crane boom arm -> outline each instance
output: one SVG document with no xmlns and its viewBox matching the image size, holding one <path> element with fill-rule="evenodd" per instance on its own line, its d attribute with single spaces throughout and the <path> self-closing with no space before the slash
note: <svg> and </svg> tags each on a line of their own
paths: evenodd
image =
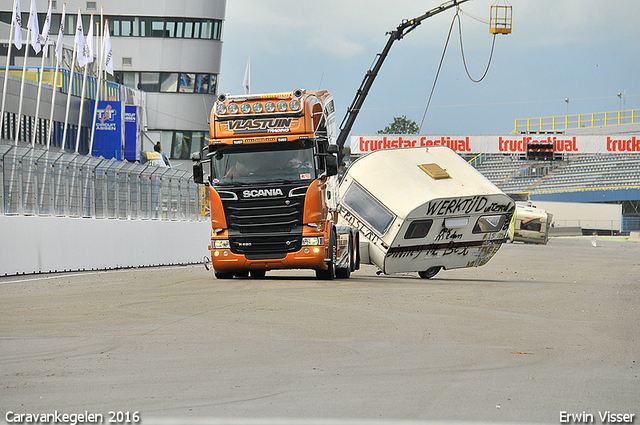
<svg viewBox="0 0 640 425">
<path fill-rule="evenodd" d="M 389 38 L 381 53 L 378 53 L 371 67 L 367 72 L 340 126 L 340 131 L 336 143 L 339 148 L 340 161 L 342 164 L 342 150 L 353 125 L 375 79 L 394 42 L 401 39 L 407 34 L 418 26 L 424 20 L 439 13 L 461 4 L 470 0 L 450 0 L 416 18 L 404 21 L 394 30 L 388 33 Z"/>
</svg>

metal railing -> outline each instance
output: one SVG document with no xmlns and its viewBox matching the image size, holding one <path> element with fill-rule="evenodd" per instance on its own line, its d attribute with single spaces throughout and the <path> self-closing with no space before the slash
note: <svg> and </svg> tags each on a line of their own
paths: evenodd
<svg viewBox="0 0 640 425">
<path fill-rule="evenodd" d="M 69 153 L 59 149 L 47 150 L 40 146 L 35 147 L 0 143 L 0 204 L 2 214 L 118 219 L 135 219 L 201 221 L 201 187 L 195 184 L 189 171 L 144 164 L 133 163 Z"/>
<path fill-rule="evenodd" d="M 70 78 L 71 73 L 68 69 L 60 68 L 56 80 L 56 86 L 63 93 L 68 93 L 69 87 L 72 86 L 72 95 L 80 97 L 83 83 L 83 73 L 74 72 L 72 82 Z M 55 75 L 54 68 L 46 67 L 42 70 L 38 67 L 28 66 L 25 75 L 26 79 L 31 80 L 37 83 L 42 78 L 43 84 L 53 86 Z M 109 99 L 120 100 L 119 84 L 109 81 L 101 80 L 101 99 Z M 97 77 L 88 74 L 85 90 L 85 98 L 94 100 L 97 93 Z M 9 74 L 18 78 L 22 78 L 22 67 L 10 66 Z M 4 68 L 0 72 L 4 75 Z"/>
<path fill-rule="evenodd" d="M 625 110 L 584 114 L 554 116 L 550 117 L 532 118 L 516 119 L 514 133 L 535 132 L 560 131 L 590 127 L 629 124 L 636 124 L 640 123 L 640 109 L 634 109 L 632 110 Z"/>
</svg>

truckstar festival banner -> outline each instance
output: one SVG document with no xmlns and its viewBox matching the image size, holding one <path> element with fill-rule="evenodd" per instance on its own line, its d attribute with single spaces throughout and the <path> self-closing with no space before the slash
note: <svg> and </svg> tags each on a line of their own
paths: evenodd
<svg viewBox="0 0 640 425">
<path fill-rule="evenodd" d="M 363 154 L 382 149 L 391 149 L 409 147 L 424 147 L 444 145 L 459 153 L 501 153 L 510 154 L 527 153 L 527 146 L 538 144 L 553 145 L 554 153 L 640 153 L 640 134 L 636 135 L 627 134 L 623 135 L 577 135 L 559 134 L 553 135 L 545 134 L 527 135 L 519 134 L 497 135 L 406 135 L 376 134 L 372 135 L 350 135 L 351 154 Z"/>
</svg>

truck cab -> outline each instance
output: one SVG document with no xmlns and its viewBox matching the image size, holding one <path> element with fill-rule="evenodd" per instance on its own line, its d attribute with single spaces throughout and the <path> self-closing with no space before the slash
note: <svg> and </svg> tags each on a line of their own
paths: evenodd
<svg viewBox="0 0 640 425">
<path fill-rule="evenodd" d="M 217 278 L 241 276 L 263 277 L 267 270 L 283 268 L 313 269 L 320 278 L 347 276 L 355 269 L 355 247 L 357 230 L 338 228 L 337 185 L 334 181 L 338 169 L 337 150 L 335 143 L 335 114 L 332 95 L 325 91 L 306 92 L 302 89 L 291 92 L 233 96 L 220 95 L 212 111 L 210 129 L 211 139 L 205 157 L 194 157 L 194 181 L 208 185 L 212 226 L 211 247 L 212 262 Z M 208 164 L 209 175 L 205 177 L 203 164 Z"/>
</svg>

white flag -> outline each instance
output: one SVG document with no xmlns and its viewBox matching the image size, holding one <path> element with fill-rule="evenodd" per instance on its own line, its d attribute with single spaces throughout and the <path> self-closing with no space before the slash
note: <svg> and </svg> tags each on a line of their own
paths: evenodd
<svg viewBox="0 0 640 425">
<path fill-rule="evenodd" d="M 251 77 L 250 66 L 250 56 L 249 56 L 247 64 L 243 81 L 244 94 L 250 94 Z"/>
<path fill-rule="evenodd" d="M 113 62 L 113 55 L 109 30 L 108 19 L 105 24 L 105 33 L 104 50 L 105 64 L 105 68 L 108 73 L 113 76 L 114 75 Z"/>
<path fill-rule="evenodd" d="M 19 51 L 22 46 L 22 28 L 20 2 L 20 0 L 15 0 L 15 7 L 13 11 L 12 21 L 14 26 L 14 44 Z"/>
<path fill-rule="evenodd" d="M 49 6 L 44 25 L 42 31 L 41 36 L 42 40 L 41 41 L 43 49 L 43 54 L 45 58 L 48 57 L 48 50 L 47 46 L 49 41 L 50 36 L 51 14 L 51 0 Z"/>
<path fill-rule="evenodd" d="M 58 61 L 62 61 L 63 45 L 63 41 L 65 21 L 66 7 L 66 3 L 63 3 L 63 8 L 59 31 L 56 43 L 56 50 L 55 54 Z"/>
<path fill-rule="evenodd" d="M 77 20 L 77 24 L 74 41 L 75 45 L 77 45 L 78 58 L 78 62 L 81 67 L 85 65 L 83 51 L 84 53 L 84 43 L 85 43 L 84 39 L 82 23 L 82 18 L 81 13 L 79 8 Z"/>
<path fill-rule="evenodd" d="M 28 23 L 27 22 L 27 27 L 31 32 L 31 39 L 30 43 L 37 54 L 41 51 L 40 37 L 40 31 L 38 23 L 37 13 L 35 0 L 32 0 Z"/>
<path fill-rule="evenodd" d="M 90 25 L 83 50 L 82 54 L 84 58 L 84 64 L 92 63 L 94 54 L 93 47 L 93 15 L 91 15 Z"/>
</svg>

